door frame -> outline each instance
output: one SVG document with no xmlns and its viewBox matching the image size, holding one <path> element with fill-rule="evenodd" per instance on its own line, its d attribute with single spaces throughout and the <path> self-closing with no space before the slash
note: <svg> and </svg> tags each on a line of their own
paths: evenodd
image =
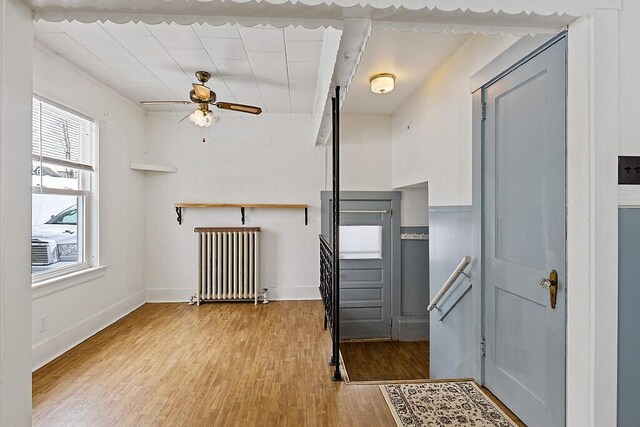
<svg viewBox="0 0 640 427">
<path fill-rule="evenodd" d="M 401 201 L 402 193 L 399 191 L 340 191 L 340 201 L 387 201 L 391 203 L 391 235 L 390 239 L 391 253 L 391 300 L 390 304 L 391 310 L 391 338 L 398 341 L 400 332 L 399 324 L 399 320 L 401 313 L 401 241 L 400 237 L 401 215 Z M 321 191 L 321 234 L 327 237 L 330 229 L 330 203 L 333 198 L 332 191 Z"/>
<path fill-rule="evenodd" d="M 571 285 L 567 292 L 566 353 L 566 426 L 584 426 L 615 425 L 617 417 L 617 365 L 618 269 L 617 265 L 618 225 L 617 212 L 618 208 L 617 163 L 619 136 L 619 11 L 615 9 L 595 9 L 591 15 L 581 17 L 569 25 L 567 33 L 567 153 L 566 160 L 567 280 Z M 472 132 L 472 234 L 473 261 L 482 259 L 482 111 L 481 91 L 472 77 L 471 82 L 473 127 Z M 479 289 L 472 294 L 476 323 L 474 334 L 480 348 L 483 318 L 482 307 L 483 282 L 481 262 L 472 262 L 471 276 Z M 482 358 L 479 350 L 474 365 L 478 369 L 472 374 L 477 381 L 483 382 Z M 527 43 L 525 37 L 493 61 L 493 65 Z M 533 50 L 529 39 L 528 51 L 502 65 L 503 70 Z M 497 76 L 496 72 L 490 78 L 486 74 L 482 86 Z M 482 69 L 475 77 L 482 76 Z"/>
</svg>

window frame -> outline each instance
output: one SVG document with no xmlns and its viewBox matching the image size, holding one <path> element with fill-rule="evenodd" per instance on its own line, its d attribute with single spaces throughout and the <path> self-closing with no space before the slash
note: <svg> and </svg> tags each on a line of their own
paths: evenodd
<svg viewBox="0 0 640 427">
<path fill-rule="evenodd" d="M 44 96 L 32 93 L 32 102 L 36 100 L 67 112 L 92 123 L 93 129 L 91 141 L 91 154 L 90 164 L 53 159 L 53 162 L 47 156 L 38 156 L 32 153 L 31 162 L 41 162 L 40 167 L 45 163 L 53 163 L 71 168 L 78 171 L 79 190 L 36 186 L 31 186 L 32 194 L 72 196 L 77 196 L 78 221 L 76 232 L 79 236 L 78 243 L 80 255 L 80 236 L 82 236 L 82 261 L 72 265 L 52 269 L 31 274 L 33 289 L 55 279 L 63 279 L 67 276 L 73 276 L 80 272 L 89 270 L 98 266 L 97 251 L 98 231 L 99 231 L 96 205 L 98 176 L 98 147 L 99 121 L 73 108 Z M 81 213 L 84 220 L 80 221 Z"/>
</svg>

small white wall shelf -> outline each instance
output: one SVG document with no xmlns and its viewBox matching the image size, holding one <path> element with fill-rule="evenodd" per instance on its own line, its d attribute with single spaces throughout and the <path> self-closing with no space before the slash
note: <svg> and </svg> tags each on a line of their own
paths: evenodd
<svg viewBox="0 0 640 427">
<path fill-rule="evenodd" d="M 164 165 L 144 163 L 130 163 L 130 169 L 134 170 L 145 171 L 157 172 L 172 173 L 176 173 L 178 169 L 174 166 Z"/>
</svg>

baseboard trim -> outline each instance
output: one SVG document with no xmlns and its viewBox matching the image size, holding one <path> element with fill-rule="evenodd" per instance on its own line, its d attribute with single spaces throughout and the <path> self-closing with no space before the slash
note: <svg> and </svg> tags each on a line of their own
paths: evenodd
<svg viewBox="0 0 640 427">
<path fill-rule="evenodd" d="M 144 290 L 119 302 L 96 314 L 72 326 L 59 334 L 48 339 L 32 347 L 32 371 L 35 371 L 109 326 L 135 310 L 146 303 Z"/>
<path fill-rule="evenodd" d="M 428 316 L 422 317 L 407 317 L 398 319 L 399 341 L 422 341 L 429 340 L 429 330 L 430 326 L 429 324 L 430 320 Z"/>
<path fill-rule="evenodd" d="M 187 302 L 188 302 L 195 293 L 195 288 L 148 288 L 146 291 L 146 301 L 150 303 Z"/>
<path fill-rule="evenodd" d="M 292 300 L 319 300 L 320 296 L 318 287 L 273 287 L 268 289 L 267 295 L 269 300 L 277 301 Z M 187 302 L 195 294 L 195 289 L 191 288 L 154 288 L 146 290 L 146 298 L 147 302 L 152 303 Z"/>
<path fill-rule="evenodd" d="M 320 296 L 319 287 L 274 287 L 268 289 L 268 300 L 320 300 Z"/>
</svg>

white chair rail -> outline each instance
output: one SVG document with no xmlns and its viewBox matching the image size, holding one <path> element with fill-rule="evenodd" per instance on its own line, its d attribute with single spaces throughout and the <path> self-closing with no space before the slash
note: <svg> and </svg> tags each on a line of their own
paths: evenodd
<svg viewBox="0 0 640 427">
<path fill-rule="evenodd" d="M 460 274 L 464 274 L 465 276 L 469 277 L 464 271 L 471 261 L 471 256 L 465 256 L 459 264 L 454 271 L 449 277 L 433 299 L 432 300 L 427 308 L 429 312 L 433 310 L 448 291 L 456 281 L 460 275 Z"/>
</svg>

